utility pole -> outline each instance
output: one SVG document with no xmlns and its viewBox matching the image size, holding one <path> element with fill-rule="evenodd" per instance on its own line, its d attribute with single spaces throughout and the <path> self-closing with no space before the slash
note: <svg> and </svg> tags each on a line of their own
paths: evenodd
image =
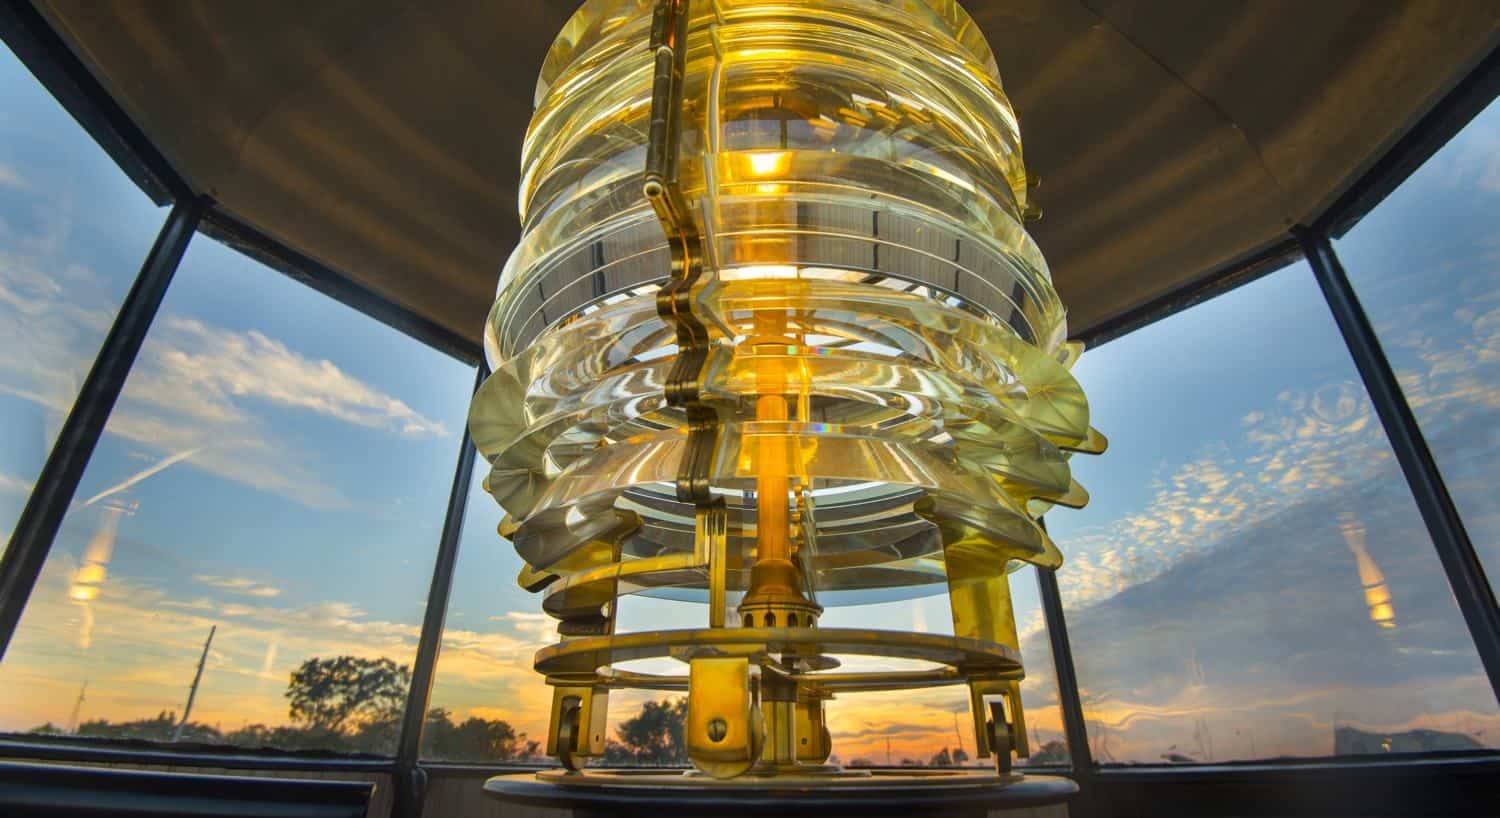
<svg viewBox="0 0 1500 818">
<path fill-rule="evenodd" d="M 176 742 L 180 740 L 184 729 L 188 722 L 198 687 L 201 680 L 212 640 L 216 630 L 216 624 L 211 629 L 204 646 L 189 693 L 182 717 L 174 732 L 172 741 Z"/>
<path fill-rule="evenodd" d="M 88 683 L 87 677 L 82 684 L 72 712 L 67 730 L 67 734 L 76 735 L 79 723 L 81 707 L 85 700 L 85 695 Z"/>
</svg>

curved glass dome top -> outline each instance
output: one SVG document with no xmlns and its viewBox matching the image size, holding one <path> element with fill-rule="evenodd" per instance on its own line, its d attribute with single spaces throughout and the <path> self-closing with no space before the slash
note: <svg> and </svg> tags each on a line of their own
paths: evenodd
<svg viewBox="0 0 1500 818">
<path fill-rule="evenodd" d="M 1077 354 L 1043 258 L 1023 228 L 1028 188 L 1016 120 L 1000 86 L 992 55 L 965 12 L 945 0 L 721 0 L 695 4 L 688 28 L 680 142 L 680 183 L 703 233 L 707 269 L 691 300 L 713 336 L 697 382 L 719 425 L 707 481 L 728 506 L 728 588 L 745 591 L 769 524 L 789 537 L 808 588 L 828 602 L 938 591 L 957 558 L 980 560 L 1003 572 L 1015 559 L 1056 567 L 1061 557 L 1033 519 L 1046 506 L 1087 501 L 1067 469 L 1070 452 L 1103 450 L 1070 367 Z M 481 388 L 470 416 L 474 439 L 493 467 L 486 486 L 509 513 L 505 528 L 555 614 L 598 602 L 583 578 L 607 551 L 614 566 L 678 555 L 679 562 L 609 579 L 623 592 L 655 590 L 679 597 L 706 594 L 708 574 L 695 554 L 695 505 L 678 497 L 675 483 L 688 443 L 686 412 L 665 398 L 679 339 L 655 302 L 674 264 L 660 221 L 642 192 L 651 130 L 653 65 L 650 0 L 590 0 L 574 16 L 547 56 L 524 149 L 520 203 L 524 235 L 505 267 L 485 338 L 492 375 Z"/>
<path fill-rule="evenodd" d="M 1019 329 L 1028 339 L 1051 350 L 1064 338 L 1063 317 L 1041 256 L 1020 224 L 1028 195 L 1016 119 L 994 73 L 993 58 L 966 14 L 952 2 L 842 0 L 774 3 L 728 0 L 697 4 L 688 37 L 681 177 L 688 198 L 709 201 L 708 223 L 720 269 L 790 265 L 891 275 L 938 289 Z M 652 5 L 648 0 L 595 0 L 583 6 L 548 55 L 537 108 L 524 144 L 519 206 L 525 233 L 505 268 L 489 339 L 492 355 L 507 358 L 546 327 L 576 314 L 584 304 L 664 279 L 667 242 L 641 190 L 650 122 L 653 58 L 647 47 Z"/>
</svg>

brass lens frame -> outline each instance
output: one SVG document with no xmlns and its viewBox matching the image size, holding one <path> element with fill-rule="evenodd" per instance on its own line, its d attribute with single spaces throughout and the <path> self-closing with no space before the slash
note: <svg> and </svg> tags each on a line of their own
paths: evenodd
<svg viewBox="0 0 1500 818">
<path fill-rule="evenodd" d="M 1022 226 L 1033 215 L 1015 118 L 1001 90 L 992 55 L 963 9 L 947 0 L 643 0 L 589 0 L 560 35 L 546 61 L 523 157 L 523 239 L 506 266 L 485 336 L 493 373 L 475 396 L 469 428 L 492 467 L 485 486 L 508 511 L 501 529 L 527 564 L 519 579 L 559 623 L 560 642 L 538 652 L 535 664 L 555 690 L 548 750 L 573 771 L 602 752 L 610 689 L 687 690 L 686 750 L 706 782 L 744 777 L 848 779 L 826 763 L 832 748 L 822 709 L 834 695 L 950 684 L 969 686 L 979 757 L 993 756 L 1002 775 L 1027 747 L 1018 683 L 1024 677 L 1007 575 L 1022 563 L 1056 569 L 1062 557 L 1036 520 L 1052 505 L 1082 506 L 1088 494 L 1070 478 L 1069 456 L 1104 451 L 1070 367 L 1078 357 L 1043 259 Z M 955 635 L 819 627 L 826 605 L 862 602 L 871 595 L 949 594 Z M 617 599 L 634 592 L 707 602 L 704 627 L 615 634 Z M 621 663 L 669 656 L 686 666 L 681 674 L 634 673 Z M 842 671 L 842 655 L 894 660 L 883 670 Z"/>
</svg>

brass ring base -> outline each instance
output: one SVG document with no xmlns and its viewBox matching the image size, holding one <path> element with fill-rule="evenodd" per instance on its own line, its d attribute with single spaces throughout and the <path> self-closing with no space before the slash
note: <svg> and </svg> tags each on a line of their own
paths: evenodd
<svg viewBox="0 0 1500 818">
<path fill-rule="evenodd" d="M 747 776 L 731 780 L 714 780 L 684 772 L 658 769 L 595 769 L 569 775 L 560 770 L 498 775 L 484 783 L 485 794 L 505 804 L 567 810 L 576 818 L 659 818 L 663 815 L 712 815 L 718 818 L 782 818 L 799 815 L 911 818 L 984 818 L 1023 809 L 1026 815 L 1065 815 L 1061 806 L 1078 793 L 1077 784 L 1066 778 L 1043 775 L 998 775 L 978 769 L 897 769 L 846 770 L 844 775 L 762 778 Z M 1057 807 L 1059 811 L 1037 809 Z"/>
<path fill-rule="evenodd" d="M 692 770 L 621 768 L 590 768 L 576 773 L 561 769 L 542 770 L 534 774 L 537 781 L 569 788 L 713 789 L 732 790 L 831 789 L 887 785 L 940 789 L 949 788 L 999 790 L 1025 780 L 1021 774 L 1000 775 L 985 769 L 848 769 L 830 765 L 819 767 L 805 767 L 794 772 L 778 771 L 774 774 L 758 775 L 753 771 L 733 779 L 717 779 Z"/>
<path fill-rule="evenodd" d="M 697 654 L 754 656 L 788 654 L 848 654 L 925 661 L 948 666 L 956 672 L 915 673 L 887 672 L 832 674 L 825 680 L 813 673 L 797 677 L 797 682 L 837 691 L 873 690 L 959 683 L 973 677 L 1020 678 L 1022 669 L 1018 653 L 1012 648 L 993 642 L 946 635 L 850 628 L 705 628 L 697 629 L 663 630 L 578 638 L 540 649 L 533 665 L 540 674 L 582 683 L 610 685 L 610 676 L 597 677 L 599 670 L 615 663 L 675 655 L 685 659 Z M 646 681 L 645 674 L 621 674 L 621 678 Z"/>
</svg>

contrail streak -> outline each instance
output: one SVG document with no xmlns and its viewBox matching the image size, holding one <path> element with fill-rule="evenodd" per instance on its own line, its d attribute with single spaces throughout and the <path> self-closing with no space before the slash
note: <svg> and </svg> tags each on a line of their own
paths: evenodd
<svg viewBox="0 0 1500 818">
<path fill-rule="evenodd" d="M 80 507 L 86 507 L 126 489 L 202 451 L 202 447 L 181 452 L 170 456 L 135 474 L 121 482 L 102 491 L 82 503 Z"/>
</svg>

